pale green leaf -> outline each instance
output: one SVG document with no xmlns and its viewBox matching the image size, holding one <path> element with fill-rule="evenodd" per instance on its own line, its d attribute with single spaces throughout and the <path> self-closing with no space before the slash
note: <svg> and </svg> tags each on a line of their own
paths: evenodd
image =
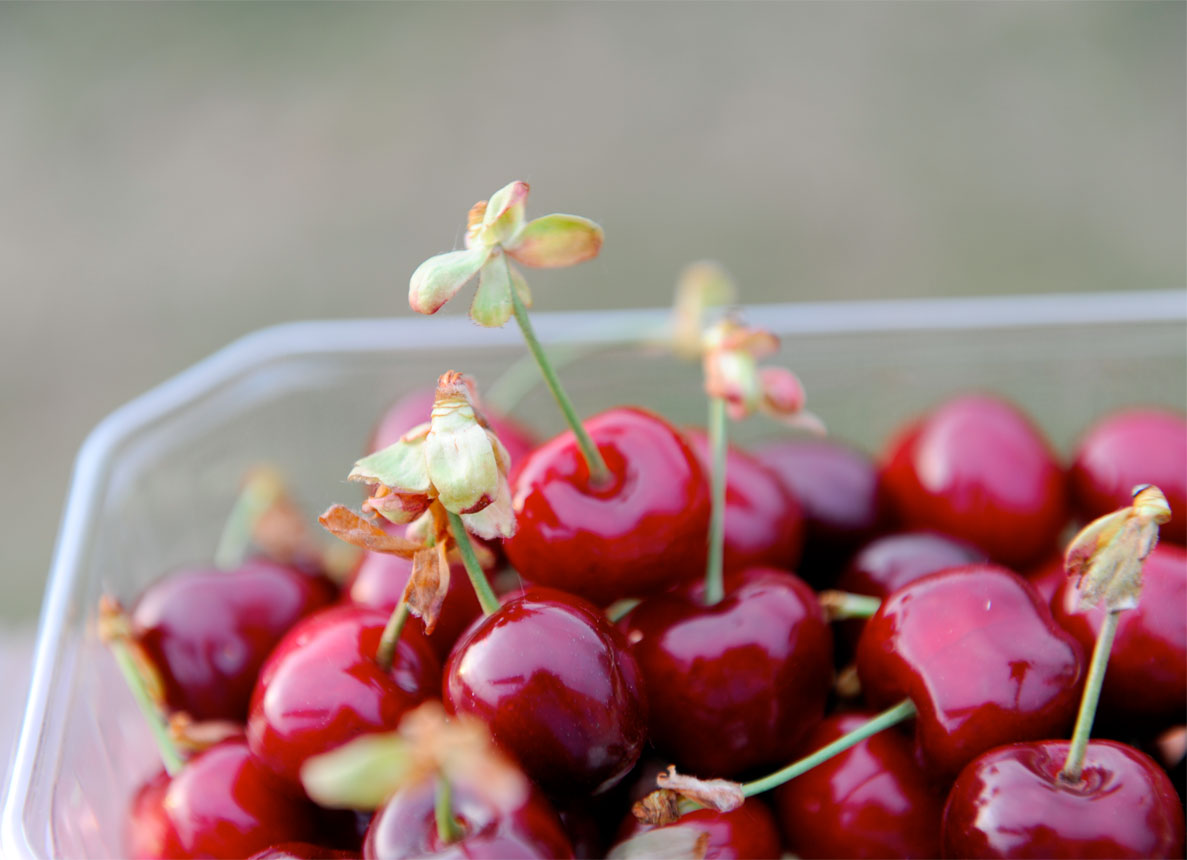
<svg viewBox="0 0 1187 860">
<path fill-rule="evenodd" d="M 301 782 L 310 798 L 323 807 L 375 810 L 404 785 L 417 766 L 407 741 L 393 733 L 360 736 L 329 752 L 309 758 L 301 768 Z"/>
<path fill-rule="evenodd" d="M 479 285 L 470 308 L 470 316 L 477 324 L 487 327 L 501 327 L 509 320 L 512 314 L 511 282 L 509 278 L 507 261 L 500 253 L 492 256 L 482 268 L 479 277 Z"/>
<path fill-rule="evenodd" d="M 417 428 L 395 443 L 357 461 L 348 476 L 348 480 L 370 483 L 378 483 L 403 493 L 429 493 L 431 484 L 425 458 L 425 441 L 430 425 L 426 424 Z"/>
<path fill-rule="evenodd" d="M 604 237 L 603 229 L 591 220 L 578 216 L 563 214 L 552 214 L 531 221 L 525 225 L 507 251 L 514 259 L 528 266 L 546 268 L 570 266 L 593 258 L 599 253 Z"/>
<path fill-rule="evenodd" d="M 424 314 L 433 314 L 458 292 L 480 269 L 490 253 L 490 248 L 478 246 L 464 250 L 450 252 L 432 257 L 421 264 L 414 272 L 410 280 L 409 293 L 409 304 L 414 311 Z"/>
<path fill-rule="evenodd" d="M 521 181 L 514 181 L 496 192 L 489 200 L 483 218 L 483 233 L 491 240 L 501 243 L 509 242 L 523 226 L 525 205 L 529 190 L 528 184 Z"/>
</svg>

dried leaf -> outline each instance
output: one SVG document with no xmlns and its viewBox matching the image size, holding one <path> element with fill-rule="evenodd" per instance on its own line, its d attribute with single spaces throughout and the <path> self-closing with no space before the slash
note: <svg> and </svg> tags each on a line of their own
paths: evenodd
<svg viewBox="0 0 1187 860">
<path fill-rule="evenodd" d="M 415 554 L 423 549 L 423 545 L 389 533 L 371 521 L 341 504 L 336 504 L 327 509 L 319 518 L 319 523 L 338 538 L 351 544 L 368 550 L 396 555 L 405 558 L 414 558 Z"/>
<path fill-rule="evenodd" d="M 646 824 L 657 826 L 663 826 L 673 823 L 680 818 L 679 801 L 679 795 L 670 790 L 658 789 L 651 792 L 635 803 L 632 807 L 632 813 L 636 819 Z"/>
<path fill-rule="evenodd" d="M 745 799 L 741 784 L 723 779 L 713 779 L 705 780 L 677 773 L 675 766 L 669 766 L 666 773 L 657 774 L 657 785 L 662 789 L 669 789 L 703 806 L 722 812 L 729 812 L 741 806 Z"/>
<path fill-rule="evenodd" d="M 450 569 L 446 556 L 446 548 L 442 543 L 434 547 L 422 549 L 413 556 L 413 564 L 404 593 L 404 598 L 411 613 L 422 619 L 426 634 L 433 634 L 450 583 Z"/>
<path fill-rule="evenodd" d="M 578 216 L 558 213 L 544 216 L 528 222 L 519 233 L 512 245 L 505 246 L 508 254 L 523 265 L 539 268 L 568 267 L 596 257 L 604 241 L 604 234 L 601 227 L 591 220 Z"/>
<path fill-rule="evenodd" d="M 489 255 L 491 249 L 481 245 L 462 250 L 454 251 L 434 256 L 420 264 L 411 277 L 409 288 L 409 303 L 412 310 L 424 314 L 433 314 L 455 295 L 479 270 Z"/>
</svg>

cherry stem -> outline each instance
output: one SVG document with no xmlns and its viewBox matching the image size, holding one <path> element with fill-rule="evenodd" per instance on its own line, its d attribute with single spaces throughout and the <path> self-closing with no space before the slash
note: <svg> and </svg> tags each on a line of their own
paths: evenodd
<svg viewBox="0 0 1187 860">
<path fill-rule="evenodd" d="M 1109 658 L 1122 609 L 1115 609 L 1107 613 L 1097 637 L 1066 762 L 1060 773 L 1060 779 L 1067 783 L 1075 784 L 1080 781 L 1086 753 L 1086 749 L 1091 733 Z"/>
<path fill-rule="evenodd" d="M 609 480 L 609 468 L 581 422 L 548 357 L 534 333 L 527 310 L 512 281 L 510 290 L 513 312 L 525 342 L 537 364 L 546 384 L 574 435 L 590 473 L 590 479 L 595 485 Z M 511 278 L 510 266 L 504 254 L 504 265 L 508 265 L 508 277 Z"/>
<path fill-rule="evenodd" d="M 704 601 L 707 606 L 715 605 L 724 598 L 723 565 L 726 504 L 726 476 L 727 428 L 725 403 L 724 398 L 709 396 L 709 409 L 708 432 L 711 453 L 711 515 L 709 529 L 709 546 L 705 578 Z"/>
<path fill-rule="evenodd" d="M 468 576 L 484 614 L 489 616 L 499 609 L 499 602 L 484 573 L 475 553 L 467 531 L 459 515 L 447 510 L 451 531 Z"/>
<path fill-rule="evenodd" d="M 748 797 L 768 791 L 797 777 L 872 736 L 888 728 L 915 716 L 918 712 L 913 702 L 908 698 L 877 715 L 861 726 L 813 753 L 767 776 L 742 785 L 742 793 Z"/>
<path fill-rule="evenodd" d="M 276 501 L 283 488 L 279 477 L 273 469 L 262 468 L 253 471 L 234 503 L 220 536 L 214 556 L 214 564 L 217 569 L 225 571 L 233 570 L 242 564 L 252 543 L 254 530 L 261 517 Z"/>
<path fill-rule="evenodd" d="M 410 614 L 405 595 L 401 595 L 400 599 L 390 616 L 381 635 L 376 654 L 376 661 L 385 672 L 389 671 L 393 666 L 400 636 Z"/>
<path fill-rule="evenodd" d="M 604 613 L 610 622 L 615 623 L 619 621 L 642 602 L 639 598 L 623 598 L 613 603 L 604 610 Z"/>
<path fill-rule="evenodd" d="M 876 597 L 835 590 L 824 590 L 818 596 L 819 602 L 829 621 L 839 621 L 851 619 L 866 619 L 871 617 L 878 611 L 882 601 Z"/>
<path fill-rule="evenodd" d="M 436 783 L 435 800 L 435 818 L 439 840 L 446 845 L 458 842 L 464 836 L 453 813 L 452 802 L 452 788 L 448 779 L 442 774 L 438 774 Z"/>
</svg>

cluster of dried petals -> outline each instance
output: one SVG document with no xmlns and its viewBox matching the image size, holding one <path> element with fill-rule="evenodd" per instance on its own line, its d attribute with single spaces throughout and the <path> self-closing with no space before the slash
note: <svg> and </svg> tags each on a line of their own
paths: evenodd
<svg viewBox="0 0 1187 860">
<path fill-rule="evenodd" d="M 700 261 L 686 267 L 677 282 L 675 302 L 673 309 L 671 344 L 674 351 L 683 358 L 694 359 L 702 357 L 705 317 L 711 309 L 728 306 L 735 301 L 737 292 L 734 283 L 723 267 L 713 261 Z"/>
<path fill-rule="evenodd" d="M 1133 504 L 1094 520 L 1080 531 L 1069 545 L 1065 559 L 1067 575 L 1078 577 L 1077 588 L 1080 593 L 1079 609 L 1087 609 L 1102 603 L 1110 611 L 1135 608 L 1138 602 L 1142 585 L 1142 569 L 1144 560 L 1157 544 L 1160 525 L 1171 519 L 1170 507 L 1162 491 L 1153 485 L 1139 485 L 1133 489 Z"/>
<path fill-rule="evenodd" d="M 591 259 L 599 253 L 604 237 L 601 227 L 588 219 L 568 214 L 552 214 L 525 222 L 525 206 L 529 188 L 527 183 L 515 181 L 496 192 L 489 200 L 476 203 L 469 212 L 464 249 L 437 255 L 423 262 L 410 278 L 409 303 L 414 312 L 434 314 L 477 274 L 479 285 L 470 308 L 470 316 L 479 325 L 498 328 L 509 320 L 513 312 L 512 293 L 513 288 L 525 306 L 532 305 L 528 284 L 507 257 L 529 267 L 546 268 L 566 267 Z"/>
<path fill-rule="evenodd" d="M 797 376 L 787 368 L 758 366 L 758 360 L 777 353 L 779 345 L 778 338 L 770 332 L 749 327 L 732 317 L 726 317 L 708 329 L 704 335 L 702 348 L 706 391 L 708 396 L 723 399 L 731 419 L 740 420 L 759 411 L 787 425 L 823 434 L 824 426 L 818 417 L 804 409 L 805 393 Z"/>
</svg>

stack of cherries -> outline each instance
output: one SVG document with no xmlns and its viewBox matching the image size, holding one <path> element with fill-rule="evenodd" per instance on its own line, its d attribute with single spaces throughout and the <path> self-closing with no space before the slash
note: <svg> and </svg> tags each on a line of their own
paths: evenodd
<svg viewBox="0 0 1187 860">
<path fill-rule="evenodd" d="M 483 326 L 516 320 L 571 429 L 547 442 L 480 400 L 471 379 L 453 371 L 390 408 L 349 476 L 368 488 L 360 511 L 334 505 L 320 520 L 332 534 L 364 550 L 345 579 L 292 516 L 274 517 L 276 493 L 254 491 L 248 508 L 261 553 L 221 552 L 219 566 L 176 572 L 150 585 L 126 612 L 111 599 L 101 606 L 101 627 L 157 738 L 165 768 L 131 799 L 125 848 L 132 857 L 863 857 L 1178 857 L 1184 854 L 1183 778 L 1187 736 L 1187 418 L 1161 410 L 1127 409 L 1087 429 L 1066 469 L 1033 424 L 1014 405 L 987 393 L 950 398 L 901 431 L 876 459 L 821 435 L 794 375 L 760 363 L 778 344 L 732 315 L 705 326 L 709 306 L 730 302 L 725 276 L 704 264 L 688 271 L 678 303 L 685 347 L 703 360 L 708 398 L 707 428 L 678 428 L 642 406 L 622 406 L 581 421 L 530 327 L 528 286 L 518 267 L 570 266 L 599 252 L 601 228 L 574 215 L 524 219 L 527 185 L 514 182 L 471 210 L 465 248 L 427 260 L 411 277 L 411 307 L 432 314 L 478 274 L 472 317 Z M 728 445 L 727 424 L 757 412 L 806 431 L 749 451 Z M 1064 556 L 1062 544 L 1075 524 L 1086 524 Z"/>
</svg>

